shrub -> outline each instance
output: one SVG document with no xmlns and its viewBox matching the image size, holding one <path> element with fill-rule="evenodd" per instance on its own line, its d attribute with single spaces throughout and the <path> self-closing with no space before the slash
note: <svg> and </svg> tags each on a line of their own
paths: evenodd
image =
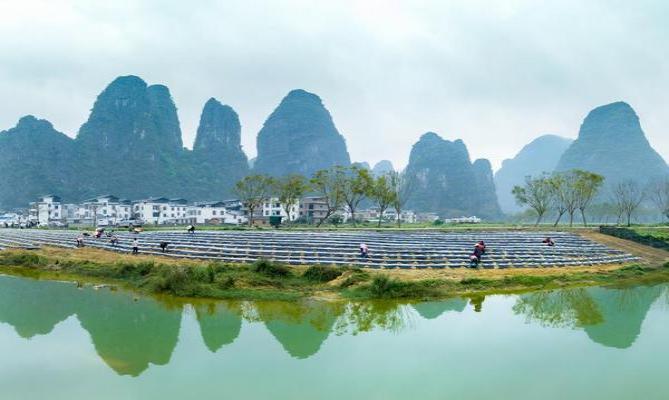
<svg viewBox="0 0 669 400">
<path fill-rule="evenodd" d="M 218 287 L 221 289 L 229 289 L 235 286 L 235 280 L 232 276 L 227 276 L 218 282 Z"/>
<path fill-rule="evenodd" d="M 0 264 L 3 265 L 13 266 L 32 267 L 40 265 L 42 262 L 41 258 L 37 254 L 23 253 L 10 253 L 3 254 L 0 258 Z"/>
<path fill-rule="evenodd" d="M 174 267 L 170 266 L 161 266 L 159 276 L 154 288 L 155 291 L 162 292 L 169 292 L 176 295 L 182 294 L 184 289 L 189 285 L 190 281 L 187 267 L 177 266 Z"/>
<path fill-rule="evenodd" d="M 303 277 L 311 281 L 320 282 L 328 282 L 333 280 L 341 276 L 343 272 L 341 268 L 322 266 L 315 265 L 310 267 L 304 272 Z"/>
<path fill-rule="evenodd" d="M 113 272 L 113 276 L 119 278 L 137 276 L 145 276 L 149 274 L 153 271 L 154 265 L 153 261 L 147 261 L 143 262 L 117 262 L 114 267 Z"/>
<path fill-rule="evenodd" d="M 253 271 L 264 275 L 276 277 L 281 276 L 287 276 L 290 274 L 290 270 L 286 266 L 263 259 L 260 259 L 253 263 L 252 269 Z"/>
</svg>

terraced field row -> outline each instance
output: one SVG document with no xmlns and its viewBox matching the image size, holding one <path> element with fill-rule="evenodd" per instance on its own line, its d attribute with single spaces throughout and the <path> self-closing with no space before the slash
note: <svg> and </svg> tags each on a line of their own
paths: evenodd
<svg viewBox="0 0 669 400">
<path fill-rule="evenodd" d="M 630 255 L 571 233 L 559 232 L 500 231 L 482 232 L 353 232 L 219 231 L 199 231 L 193 234 L 175 231 L 157 231 L 138 234 L 118 232 L 119 243 L 115 246 L 110 243 L 110 238 L 104 235 L 98 239 L 89 236 L 85 238 L 85 246 L 121 252 L 130 252 L 132 240 L 138 238 L 140 252 L 146 254 L 161 254 L 166 256 L 235 262 L 251 262 L 262 258 L 297 265 L 325 264 L 330 265 L 351 265 L 374 268 L 455 268 L 465 266 L 476 242 L 484 239 L 488 248 L 481 265 L 485 268 L 582 266 L 629 263 L 638 259 Z M 1 229 L 0 234 L 0 248 L 52 246 L 71 248 L 76 248 L 76 238 L 81 234 L 74 231 Z M 359 257 L 358 250 L 360 243 L 366 243 L 370 250 L 370 258 Z M 541 242 L 547 235 L 554 239 L 556 246 L 552 247 L 547 246 Z M 169 242 L 167 253 L 161 253 L 160 242 Z"/>
</svg>

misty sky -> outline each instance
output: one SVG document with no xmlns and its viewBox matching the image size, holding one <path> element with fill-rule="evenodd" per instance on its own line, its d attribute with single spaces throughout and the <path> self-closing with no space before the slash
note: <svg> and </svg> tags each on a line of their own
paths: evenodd
<svg viewBox="0 0 669 400">
<path fill-rule="evenodd" d="M 53 1 L 0 0 L 0 131 L 14 126 L 21 116 L 29 114 L 50 120 L 58 130 L 74 137 L 100 91 L 117 76 L 134 74 L 148 82 L 168 85 L 178 109 L 185 145 L 191 147 L 202 106 L 210 96 L 232 106 L 241 116 L 243 146 L 249 158 L 256 155 L 255 138 L 264 121 L 288 91 L 297 87 L 319 94 L 346 140 L 352 160 L 374 162 L 386 158 L 404 167 L 412 145 L 425 131 L 434 131 L 448 139 L 463 138 L 473 158 L 488 157 L 495 168 L 538 134 L 553 133 L 575 138 L 581 121 L 592 107 L 623 99 L 635 107 L 650 142 L 665 158 L 669 158 L 669 23 L 669 1 L 498 1 L 249 1 Z"/>
</svg>

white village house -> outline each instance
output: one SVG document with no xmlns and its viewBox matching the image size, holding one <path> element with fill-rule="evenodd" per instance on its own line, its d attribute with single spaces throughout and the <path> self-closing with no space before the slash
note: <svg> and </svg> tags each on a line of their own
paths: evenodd
<svg viewBox="0 0 669 400">
<path fill-rule="evenodd" d="M 209 224 L 213 225 L 224 224 L 243 224 L 247 222 L 247 218 L 242 211 L 229 210 L 226 202 L 218 201 L 220 202 L 206 202 L 196 203 L 192 206 L 189 207 L 189 215 L 191 219 L 194 219 L 196 224 Z"/>
<path fill-rule="evenodd" d="M 300 214 L 300 206 L 299 201 L 294 204 L 287 213 L 283 206 L 277 197 L 272 197 L 264 202 L 262 208 L 262 217 L 268 218 L 272 216 L 278 216 L 282 217 L 282 222 L 286 222 L 293 221 L 297 220 Z"/>
<path fill-rule="evenodd" d="M 62 206 L 60 197 L 53 195 L 46 195 L 40 197 L 37 202 L 31 203 L 30 206 L 29 220 L 38 224 L 45 226 L 55 222 L 62 222 L 64 219 Z"/>
<path fill-rule="evenodd" d="M 131 219 L 133 215 L 131 202 L 127 200 L 123 200 L 113 195 L 102 195 L 85 201 L 79 205 L 66 204 L 67 210 L 67 219 L 75 223 L 82 223 L 96 225 L 116 225 L 122 221 L 126 221 Z"/>
<path fill-rule="evenodd" d="M 171 199 L 161 197 L 157 198 L 151 198 L 134 202 L 132 206 L 133 218 L 142 220 L 144 223 L 153 225 L 172 224 L 186 224 L 195 223 L 195 218 L 188 213 L 190 208 L 186 199 Z"/>
</svg>

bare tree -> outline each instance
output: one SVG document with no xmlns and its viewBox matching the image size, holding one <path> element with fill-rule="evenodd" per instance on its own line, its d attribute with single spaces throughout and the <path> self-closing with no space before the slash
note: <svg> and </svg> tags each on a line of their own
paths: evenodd
<svg viewBox="0 0 669 400">
<path fill-rule="evenodd" d="M 274 186 L 274 179 L 265 175 L 251 175 L 244 178 L 236 184 L 235 191 L 243 205 L 248 210 L 249 216 L 249 226 L 253 226 L 253 219 L 255 211 L 258 208 L 268 199 Z"/>
<path fill-rule="evenodd" d="M 633 214 L 645 198 L 645 192 L 636 181 L 626 181 L 617 184 L 612 191 L 612 195 L 616 209 L 620 220 L 620 216 L 625 215 L 627 222 L 627 226 L 631 226 L 631 218 Z"/>
<path fill-rule="evenodd" d="M 590 205 L 602 186 L 604 181 L 604 177 L 600 175 L 587 171 L 579 170 L 574 171 L 576 178 L 574 182 L 575 187 L 574 190 L 576 201 L 576 207 L 580 212 L 582 217 L 583 225 L 587 227 L 587 220 L 585 215 L 585 211 Z"/>
<path fill-rule="evenodd" d="M 394 171 L 389 173 L 389 184 L 393 194 L 392 206 L 396 212 L 397 226 L 401 228 L 401 211 L 411 195 L 415 186 L 416 178 L 405 172 Z"/>
<path fill-rule="evenodd" d="M 660 212 L 663 218 L 669 218 L 669 177 L 663 180 L 650 185 L 648 192 L 650 199 L 654 205 Z"/>
<path fill-rule="evenodd" d="M 537 219 L 535 223 L 535 227 L 539 224 L 543 217 L 550 208 L 552 199 L 551 194 L 551 187 L 549 179 L 547 176 L 543 176 L 535 178 L 528 176 L 525 179 L 525 184 L 522 186 L 515 186 L 512 191 L 517 203 L 522 206 L 526 205 L 532 209 L 537 213 Z"/>
<path fill-rule="evenodd" d="M 344 182 L 347 178 L 344 169 L 340 167 L 332 167 L 332 168 L 317 171 L 311 180 L 312 189 L 326 202 L 326 215 L 318 222 L 317 226 L 319 226 L 341 208 L 344 203 L 343 190 Z"/>
<path fill-rule="evenodd" d="M 558 225 L 563 215 L 567 212 L 569 201 L 567 190 L 567 186 L 568 184 L 565 178 L 561 173 L 553 176 L 548 180 L 550 188 L 551 198 L 551 202 L 553 207 L 557 213 L 557 218 L 554 224 L 554 227 Z"/>
</svg>

